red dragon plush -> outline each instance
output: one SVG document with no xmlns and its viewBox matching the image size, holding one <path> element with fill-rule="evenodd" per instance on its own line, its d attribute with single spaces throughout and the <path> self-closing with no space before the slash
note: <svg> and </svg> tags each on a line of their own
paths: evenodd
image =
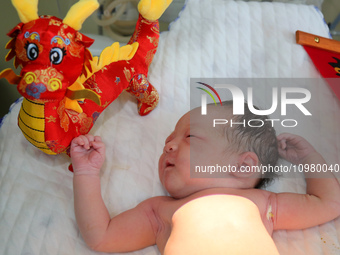
<svg viewBox="0 0 340 255">
<path fill-rule="evenodd" d="M 101 112 L 125 90 L 134 95 L 137 99 L 139 115 L 146 115 L 156 107 L 159 97 L 157 92 L 147 79 L 148 68 L 157 49 L 159 34 L 158 19 L 173 0 L 141 0 L 138 6 L 139 16 L 135 31 L 127 45 L 122 47 L 115 43 L 103 50 L 99 58 L 92 56 L 88 48 L 94 41 L 90 38 L 78 32 L 86 18 L 98 8 L 97 0 L 81 0 L 73 5 L 63 20 L 52 16 L 38 16 L 37 11 L 38 0 L 11 0 L 22 22 L 7 34 L 12 38 L 5 47 L 10 50 L 6 58 L 6 62 L 14 57 L 14 66 L 22 68 L 19 76 L 11 69 L 6 69 L 0 73 L 0 78 L 5 78 L 12 84 L 17 84 L 18 91 L 24 97 L 18 119 L 18 124 L 22 132 L 28 141 L 47 154 L 57 154 L 67 151 L 72 139 L 79 135 L 88 133 Z"/>
</svg>

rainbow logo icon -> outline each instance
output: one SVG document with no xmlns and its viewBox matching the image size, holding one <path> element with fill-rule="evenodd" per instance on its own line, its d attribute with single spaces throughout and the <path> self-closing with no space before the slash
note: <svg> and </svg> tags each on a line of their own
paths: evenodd
<svg viewBox="0 0 340 255">
<path fill-rule="evenodd" d="M 220 97 L 216 90 L 211 86 L 207 84 L 201 82 L 197 82 L 197 83 L 207 87 L 208 88 L 212 91 L 214 92 L 214 93 L 217 97 L 219 101 L 221 106 L 222 106 L 222 102 Z M 215 104 L 216 106 L 217 104 L 217 103 L 212 93 L 208 90 L 204 88 L 199 87 L 195 87 L 207 93 L 213 100 Z"/>
</svg>

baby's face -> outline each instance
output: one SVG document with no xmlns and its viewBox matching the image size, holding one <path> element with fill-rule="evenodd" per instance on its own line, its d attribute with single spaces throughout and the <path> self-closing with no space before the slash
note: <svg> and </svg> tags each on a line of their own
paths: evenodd
<svg viewBox="0 0 340 255">
<path fill-rule="evenodd" d="M 162 184 L 166 189 L 170 195 L 176 198 L 182 198 L 201 190 L 216 187 L 224 187 L 226 184 L 226 178 L 190 178 L 190 170 L 195 172 L 195 166 L 216 166 L 216 164 L 223 165 L 237 165 L 238 154 L 228 152 L 228 143 L 221 130 L 213 127 L 212 121 L 217 115 L 212 111 L 209 112 L 209 117 L 200 118 L 200 109 L 194 109 L 182 117 L 178 122 L 174 130 L 166 140 L 163 152 L 159 160 L 159 177 Z"/>
</svg>

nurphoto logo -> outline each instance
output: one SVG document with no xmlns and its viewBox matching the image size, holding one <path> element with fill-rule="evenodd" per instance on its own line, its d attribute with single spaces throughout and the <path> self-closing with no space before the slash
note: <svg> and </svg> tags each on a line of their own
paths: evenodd
<svg viewBox="0 0 340 255">
<path fill-rule="evenodd" d="M 259 109 L 254 106 L 253 86 L 246 88 L 246 97 L 241 89 L 235 85 L 231 84 L 215 84 L 214 87 L 202 82 L 196 82 L 199 84 L 203 85 L 211 90 L 217 97 L 222 106 L 222 102 L 220 96 L 216 90 L 219 89 L 227 90 L 232 95 L 233 107 L 233 115 L 244 115 L 244 107 L 246 102 L 249 109 L 254 115 L 270 115 L 277 111 L 280 102 L 280 116 L 287 116 L 287 106 L 291 105 L 295 107 L 305 116 L 312 116 L 311 112 L 306 108 L 305 104 L 309 102 L 311 98 L 311 93 L 307 88 L 289 87 L 272 87 L 267 89 L 271 94 L 271 106 L 267 109 Z M 247 125 L 250 127 L 260 127 L 264 125 L 264 121 L 259 119 L 251 119 L 247 121 L 239 122 L 233 122 L 233 120 L 221 119 L 214 119 L 212 126 L 229 124 L 231 125 Z M 217 104 L 215 98 L 211 92 L 205 88 L 197 87 L 199 89 L 205 92 L 201 94 L 201 115 L 207 115 L 207 94 L 211 97 L 216 106 Z M 271 123 L 272 127 L 274 127 L 275 123 L 279 123 L 284 127 L 296 127 L 299 122 L 295 119 L 268 119 L 264 120 Z"/>
<path fill-rule="evenodd" d="M 202 94 L 201 98 L 202 102 L 201 105 L 201 109 L 202 115 L 206 115 L 207 111 L 206 106 L 207 108 L 207 99 L 206 94 Z M 222 106 L 222 102 L 220 97 L 216 90 L 211 86 L 202 82 L 196 82 L 198 83 L 205 86 L 215 93 L 215 94 L 219 100 L 221 106 Z M 217 105 L 216 101 L 213 95 L 206 89 L 200 87 L 196 87 L 199 89 L 205 92 L 211 97 L 215 104 L 216 105 Z"/>
</svg>

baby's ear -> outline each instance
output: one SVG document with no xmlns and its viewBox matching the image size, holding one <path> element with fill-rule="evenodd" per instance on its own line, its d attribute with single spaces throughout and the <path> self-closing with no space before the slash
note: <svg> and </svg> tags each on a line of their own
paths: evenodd
<svg viewBox="0 0 340 255">
<path fill-rule="evenodd" d="M 253 152 L 245 152 L 241 154 L 240 154 L 238 159 L 238 163 L 237 172 L 232 173 L 235 177 L 240 178 L 245 178 L 256 177 L 258 172 L 258 165 L 259 161 L 257 155 Z"/>
</svg>

